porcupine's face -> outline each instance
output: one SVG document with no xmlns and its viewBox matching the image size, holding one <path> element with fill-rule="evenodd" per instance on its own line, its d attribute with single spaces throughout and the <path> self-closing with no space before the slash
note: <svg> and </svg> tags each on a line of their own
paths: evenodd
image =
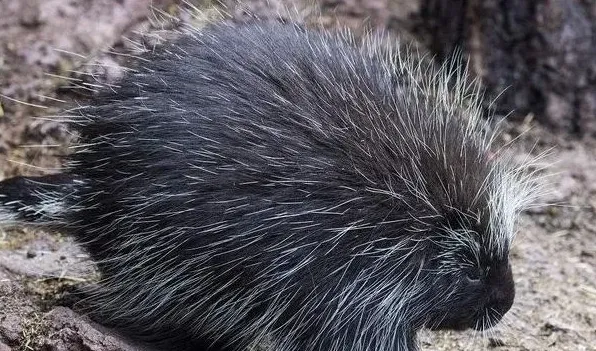
<svg viewBox="0 0 596 351">
<path fill-rule="evenodd" d="M 430 276 L 433 282 L 432 287 L 428 292 L 428 300 L 438 301 L 431 310 L 425 322 L 426 326 L 432 329 L 448 329 L 461 330 L 471 328 L 478 330 L 483 330 L 496 325 L 511 307 L 515 296 L 515 291 L 511 267 L 506 254 L 491 253 L 483 252 L 474 240 L 479 236 L 475 231 L 469 237 L 464 234 L 457 240 L 462 240 L 460 249 L 453 250 L 453 242 L 449 242 L 443 246 L 439 245 L 437 259 L 433 261 Z"/>
</svg>

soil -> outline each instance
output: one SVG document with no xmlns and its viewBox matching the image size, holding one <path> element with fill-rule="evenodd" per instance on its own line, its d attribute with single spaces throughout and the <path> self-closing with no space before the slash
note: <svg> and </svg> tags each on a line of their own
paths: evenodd
<svg viewBox="0 0 596 351">
<path fill-rule="evenodd" d="M 138 42 L 150 43 L 152 35 L 141 37 L 140 33 L 163 33 L 160 19 L 169 14 L 183 23 L 195 20 L 178 11 L 178 0 L 31 0 L 27 1 L 1 0 L 0 5 L 0 179 L 18 175 L 45 174 L 58 171 L 61 164 L 60 156 L 65 154 L 74 138 L 61 124 L 46 116 L 60 114 L 61 109 L 94 93 L 97 82 L 108 84 L 122 74 L 123 53 L 134 51 Z M 530 154 L 535 155 L 546 149 L 552 149 L 543 162 L 548 165 L 547 194 L 542 200 L 546 206 L 528 211 L 522 216 L 512 255 L 517 292 L 517 301 L 499 329 L 482 335 L 466 332 L 424 332 L 420 334 L 423 350 L 596 350 L 596 139 L 579 140 L 567 135 L 559 135 L 534 124 L 531 115 L 524 122 L 506 125 L 502 140 L 517 139 L 515 151 L 520 160 Z M 0 351 L 17 350 L 91 350 L 95 351 L 150 350 L 101 326 L 73 309 L 73 290 L 98 278 L 94 266 L 70 238 L 32 228 L 0 229 Z M 321 22 L 330 25 L 342 23 L 356 28 L 366 20 L 374 26 L 396 27 L 394 22 L 382 16 L 371 16 L 359 6 L 360 1 L 344 1 L 339 13 L 319 12 Z M 245 10 L 228 7 L 236 18 L 246 16 L 246 8 L 267 17 L 279 14 L 281 0 L 246 1 Z M 380 14 L 386 1 L 367 1 L 367 6 Z M 208 1 L 194 2 L 200 8 L 212 8 Z"/>
</svg>

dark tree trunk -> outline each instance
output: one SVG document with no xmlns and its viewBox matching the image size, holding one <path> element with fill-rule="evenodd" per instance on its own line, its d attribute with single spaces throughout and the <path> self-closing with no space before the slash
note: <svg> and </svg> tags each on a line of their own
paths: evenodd
<svg viewBox="0 0 596 351">
<path fill-rule="evenodd" d="M 589 0 L 422 0 L 418 32 L 428 39 L 426 43 L 439 59 L 444 59 L 457 48 L 463 49 L 470 58 L 473 73 L 480 77 L 488 93 L 493 96 L 501 94 L 497 102 L 498 112 L 507 113 L 513 110 L 513 118 L 533 113 L 539 121 L 558 129 L 581 134 L 596 135 L 596 1 Z"/>
</svg>

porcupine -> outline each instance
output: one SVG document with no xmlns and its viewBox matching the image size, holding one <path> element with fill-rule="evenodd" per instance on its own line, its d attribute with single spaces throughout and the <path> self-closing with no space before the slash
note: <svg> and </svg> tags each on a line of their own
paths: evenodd
<svg viewBox="0 0 596 351">
<path fill-rule="evenodd" d="M 517 217 L 533 197 L 534 183 L 523 165 L 515 166 L 491 146 L 496 133 L 482 116 L 481 96 L 457 65 L 443 67 L 432 75 L 410 54 L 380 48 L 374 40 L 356 40 L 347 33 L 309 29 L 297 25 L 254 21 L 241 24 L 217 23 L 142 55 L 139 64 L 114 89 L 105 89 L 87 105 L 76 108 L 69 127 L 80 137 L 62 173 L 34 178 L 18 177 L 0 182 L 0 218 L 6 223 L 37 223 L 71 234 L 96 262 L 103 279 L 90 298 L 100 321 L 170 349 L 209 350 L 240 350 L 266 340 L 274 350 L 417 351 L 416 332 L 421 329 L 484 329 L 495 325 L 512 305 L 515 289 L 508 257 Z"/>
</svg>

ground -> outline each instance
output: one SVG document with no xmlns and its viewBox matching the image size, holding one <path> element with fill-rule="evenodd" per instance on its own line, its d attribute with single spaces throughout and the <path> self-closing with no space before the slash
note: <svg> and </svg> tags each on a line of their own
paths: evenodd
<svg viewBox="0 0 596 351">
<path fill-rule="evenodd" d="M 33 175 L 54 172 L 60 167 L 60 156 L 66 153 L 73 139 L 65 128 L 48 116 L 61 114 L 60 109 L 76 100 L 84 102 L 85 95 L 93 94 L 95 79 L 104 83 L 116 79 L 122 71 L 119 67 L 123 53 L 133 50 L 141 32 L 160 33 L 159 18 L 165 13 L 177 16 L 177 2 L 173 0 L 152 1 L 148 0 L 50 0 L 28 1 L 0 0 L 0 179 L 20 174 Z M 516 156 L 521 160 L 528 155 L 551 149 L 550 154 L 545 158 L 548 194 L 542 200 L 546 205 L 523 214 L 512 254 L 518 299 L 499 330 L 481 337 L 470 332 L 421 333 L 423 350 L 596 350 L 596 140 L 577 140 L 571 136 L 559 135 L 538 126 L 529 115 L 525 122 L 507 125 L 501 139 L 506 140 L 516 138 Z M 17 350 L 90 350 L 94 351 L 121 350 L 149 350 L 104 328 L 73 310 L 70 291 L 97 278 L 93 265 L 70 238 L 30 228 L 0 230 L 0 351 Z M 339 20 L 355 27 L 367 14 L 356 9 Z M 272 10 L 261 1 L 249 1 L 250 9 L 262 13 L 276 13 L 279 7 Z M 384 25 L 382 18 L 373 16 L 373 25 Z M 150 4 L 165 12 L 149 11 Z M 230 10 L 240 17 L 243 11 Z M 345 6 L 357 6 L 348 0 Z M 151 43 L 151 37 L 142 40 Z"/>
</svg>

